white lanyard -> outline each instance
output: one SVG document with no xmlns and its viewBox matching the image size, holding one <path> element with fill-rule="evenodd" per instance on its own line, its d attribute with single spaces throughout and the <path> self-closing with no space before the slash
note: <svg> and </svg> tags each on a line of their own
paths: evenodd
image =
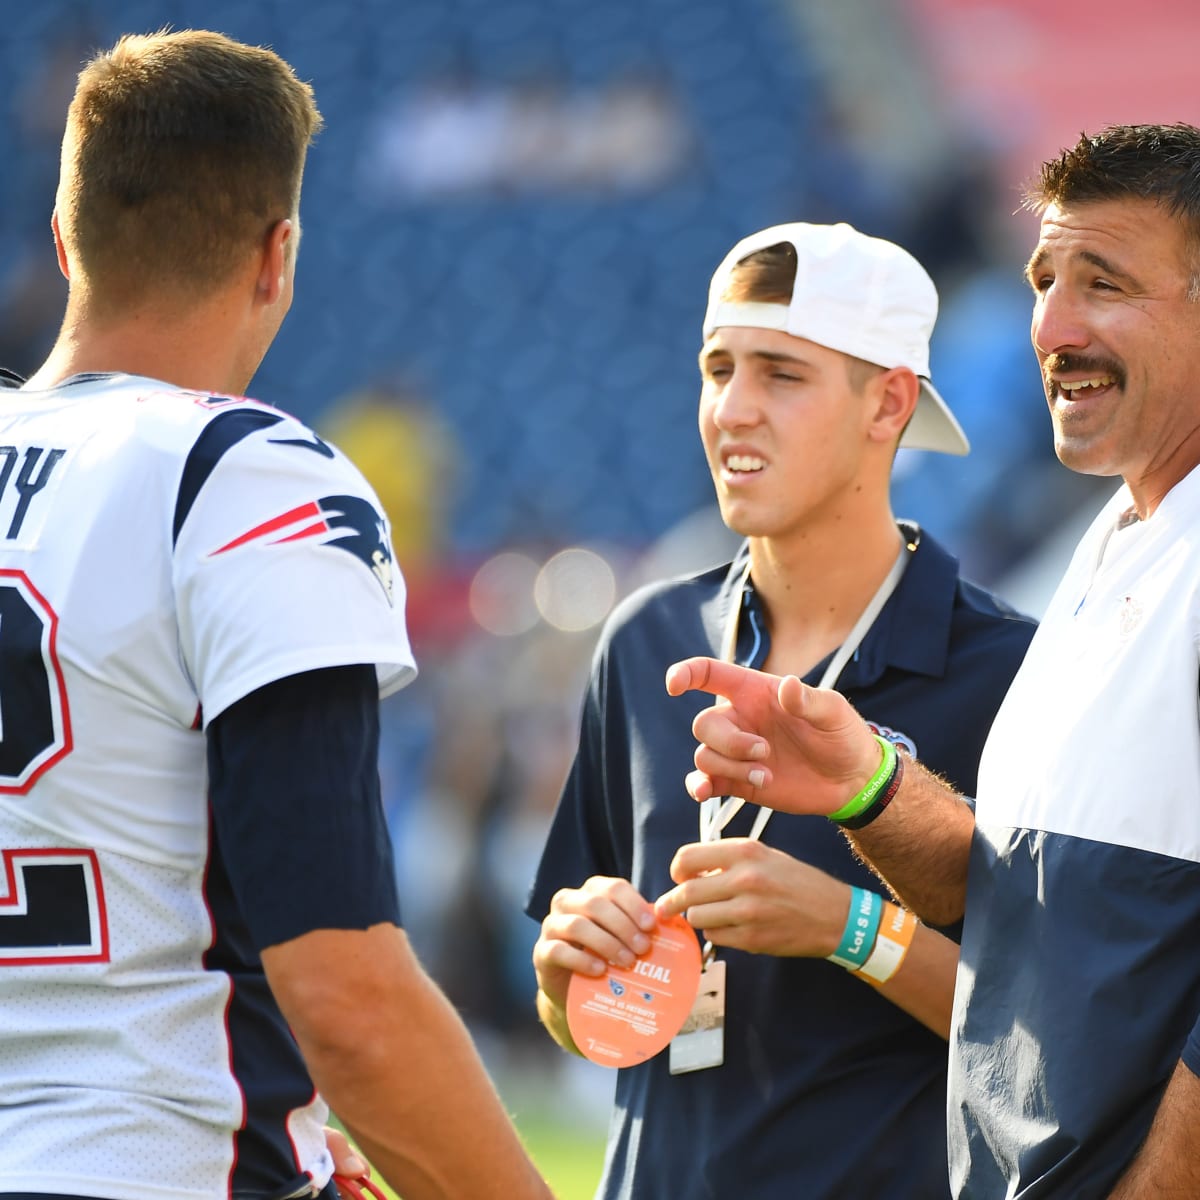
<svg viewBox="0 0 1200 1200">
<path fill-rule="evenodd" d="M 822 675 L 818 685 L 822 689 L 834 687 L 845 665 L 855 653 L 902 577 L 909 558 L 910 544 L 906 538 L 892 567 L 845 640 L 833 656 Z M 711 797 L 700 804 L 700 842 L 719 840 L 722 831 L 746 802 L 740 797 Z M 728 619 L 722 645 L 722 659 L 734 661 L 739 619 L 750 569 L 748 564 L 737 590 L 736 600 Z M 751 840 L 759 839 L 774 810 L 760 806 L 749 835 Z"/>
</svg>

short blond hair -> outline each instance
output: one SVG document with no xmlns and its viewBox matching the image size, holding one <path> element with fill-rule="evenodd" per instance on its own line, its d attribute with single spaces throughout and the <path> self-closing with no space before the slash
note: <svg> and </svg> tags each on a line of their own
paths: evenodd
<svg viewBox="0 0 1200 1200">
<path fill-rule="evenodd" d="M 150 291 L 208 293 L 229 278 L 241 259 L 276 221 L 297 215 L 306 150 L 322 122 L 310 87 L 273 51 L 240 43 L 214 31 L 163 31 L 148 35 L 128 35 L 90 61 L 81 72 L 66 122 L 57 210 L 62 237 L 74 264 L 98 295 L 117 299 Z"/>
</svg>

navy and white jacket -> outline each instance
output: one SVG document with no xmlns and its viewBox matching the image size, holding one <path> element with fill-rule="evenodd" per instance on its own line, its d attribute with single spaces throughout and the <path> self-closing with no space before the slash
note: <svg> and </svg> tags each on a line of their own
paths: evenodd
<svg viewBox="0 0 1200 1200">
<path fill-rule="evenodd" d="M 1130 493 L 1122 487 L 1082 539 L 997 719 L 983 758 L 956 1005 L 950 1086 L 951 1174 L 959 1197 L 1086 1198 L 1107 1196 L 1146 1134 L 1178 1059 L 1200 1073 L 1200 770 L 1200 473 L 1197 469 L 1179 483 L 1146 522 L 1129 521 Z"/>
</svg>

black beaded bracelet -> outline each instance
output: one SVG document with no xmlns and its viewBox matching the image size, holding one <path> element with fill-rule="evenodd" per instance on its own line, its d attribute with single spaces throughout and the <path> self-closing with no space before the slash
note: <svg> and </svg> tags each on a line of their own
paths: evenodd
<svg viewBox="0 0 1200 1200">
<path fill-rule="evenodd" d="M 904 754 L 897 752 L 892 774 L 885 786 L 881 788 L 875 801 L 866 810 L 851 818 L 836 822 L 842 828 L 850 830 L 859 830 L 870 824 L 886 809 L 899 790 L 903 776 L 904 766 Z"/>
</svg>

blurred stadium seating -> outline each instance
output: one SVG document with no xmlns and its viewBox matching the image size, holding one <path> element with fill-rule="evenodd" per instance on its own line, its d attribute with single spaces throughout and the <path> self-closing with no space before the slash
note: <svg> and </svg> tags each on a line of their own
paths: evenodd
<svg viewBox="0 0 1200 1200">
<path fill-rule="evenodd" d="M 293 311 L 254 383 L 255 392 L 315 423 L 336 422 L 338 404 L 368 388 L 392 389 L 429 404 L 459 447 L 453 477 L 447 479 L 445 553 L 477 561 L 510 543 L 648 545 L 712 499 L 694 427 L 697 324 L 710 269 L 736 237 L 773 221 L 846 219 L 912 247 L 942 286 L 944 315 L 934 351 L 934 374 L 982 449 L 961 465 L 925 457 L 900 466 L 896 507 L 938 529 L 984 582 L 996 578 L 1044 529 L 1003 498 L 1014 471 L 1049 460 L 1042 404 L 1006 243 L 1002 282 L 978 215 L 994 208 L 994 180 L 979 172 L 935 101 L 911 96 L 922 69 L 888 6 L 860 2 L 826 10 L 781 0 L 311 0 L 43 0 L 11 8 L 0 42 L 10 110 L 0 129 L 5 162 L 0 227 L 0 356 L 18 370 L 34 367 L 53 330 L 63 294 L 44 240 L 63 110 L 79 60 L 123 31 L 204 25 L 277 48 L 313 84 L 327 124 L 308 162 L 299 288 Z M 865 71 L 882 94 L 863 92 Z"/>
<path fill-rule="evenodd" d="M 872 208 L 854 188 L 862 173 L 834 136 L 823 81 L 830 66 L 808 52 L 802 24 L 776 0 L 507 0 L 379 0 L 240 3 L 229 0 L 47 0 L 15 9 L 0 42 L 13 113 L 0 127 L 5 160 L 22 168 L 6 174 L 0 267 L 8 275 L 42 237 L 51 197 L 54 141 L 66 95 L 61 63 L 128 30 L 202 25 L 275 46 L 313 84 L 328 124 L 310 158 L 304 206 L 305 232 L 297 303 L 253 385 L 256 392 L 320 424 L 342 398 L 366 387 L 399 385 L 427 399 L 461 446 L 448 532 L 450 552 L 482 556 L 512 541 L 649 543 L 709 500 L 709 486 L 693 429 L 698 316 L 710 269 L 732 241 L 750 229 L 776 220 L 849 215 L 887 225 L 886 188 Z M 455 175 L 454 155 L 473 157 L 475 172 Z M 17 367 L 32 367 L 41 348 L 33 338 Z M 610 108 L 624 84 L 626 109 Z"/>
<path fill-rule="evenodd" d="M 707 499 L 708 487 L 692 425 L 698 305 L 712 264 L 747 227 L 794 215 L 804 188 L 803 130 L 812 108 L 811 67 L 783 10 L 769 0 L 514 0 L 361 0 L 357 3 L 208 0 L 43 0 L 14 8 L 0 42 L 0 56 L 15 104 L 31 103 L 28 90 L 47 57 L 61 45 L 79 54 L 78 32 L 103 45 L 123 31 L 199 25 L 275 46 L 313 84 L 327 124 L 309 160 L 304 207 L 305 231 L 298 296 L 290 318 L 255 382 L 256 392 L 318 423 L 341 395 L 399 374 L 422 390 L 459 436 L 465 459 L 451 534 L 458 549 L 485 551 L 518 536 L 646 542 Z M 665 149 L 672 175 L 654 186 L 596 176 L 517 188 L 393 189 L 372 178 L 370 153 L 389 115 L 449 78 L 468 77 L 474 89 L 499 97 L 548 79 L 560 104 L 583 105 L 634 74 L 658 84 L 686 139 L 686 153 Z M 41 236 L 52 199 L 43 168 L 41 196 L 8 182 L 0 261 L 9 261 L 33 229 Z M 5 161 L 25 165 L 33 150 L 19 113 L 3 123 Z"/>
</svg>

